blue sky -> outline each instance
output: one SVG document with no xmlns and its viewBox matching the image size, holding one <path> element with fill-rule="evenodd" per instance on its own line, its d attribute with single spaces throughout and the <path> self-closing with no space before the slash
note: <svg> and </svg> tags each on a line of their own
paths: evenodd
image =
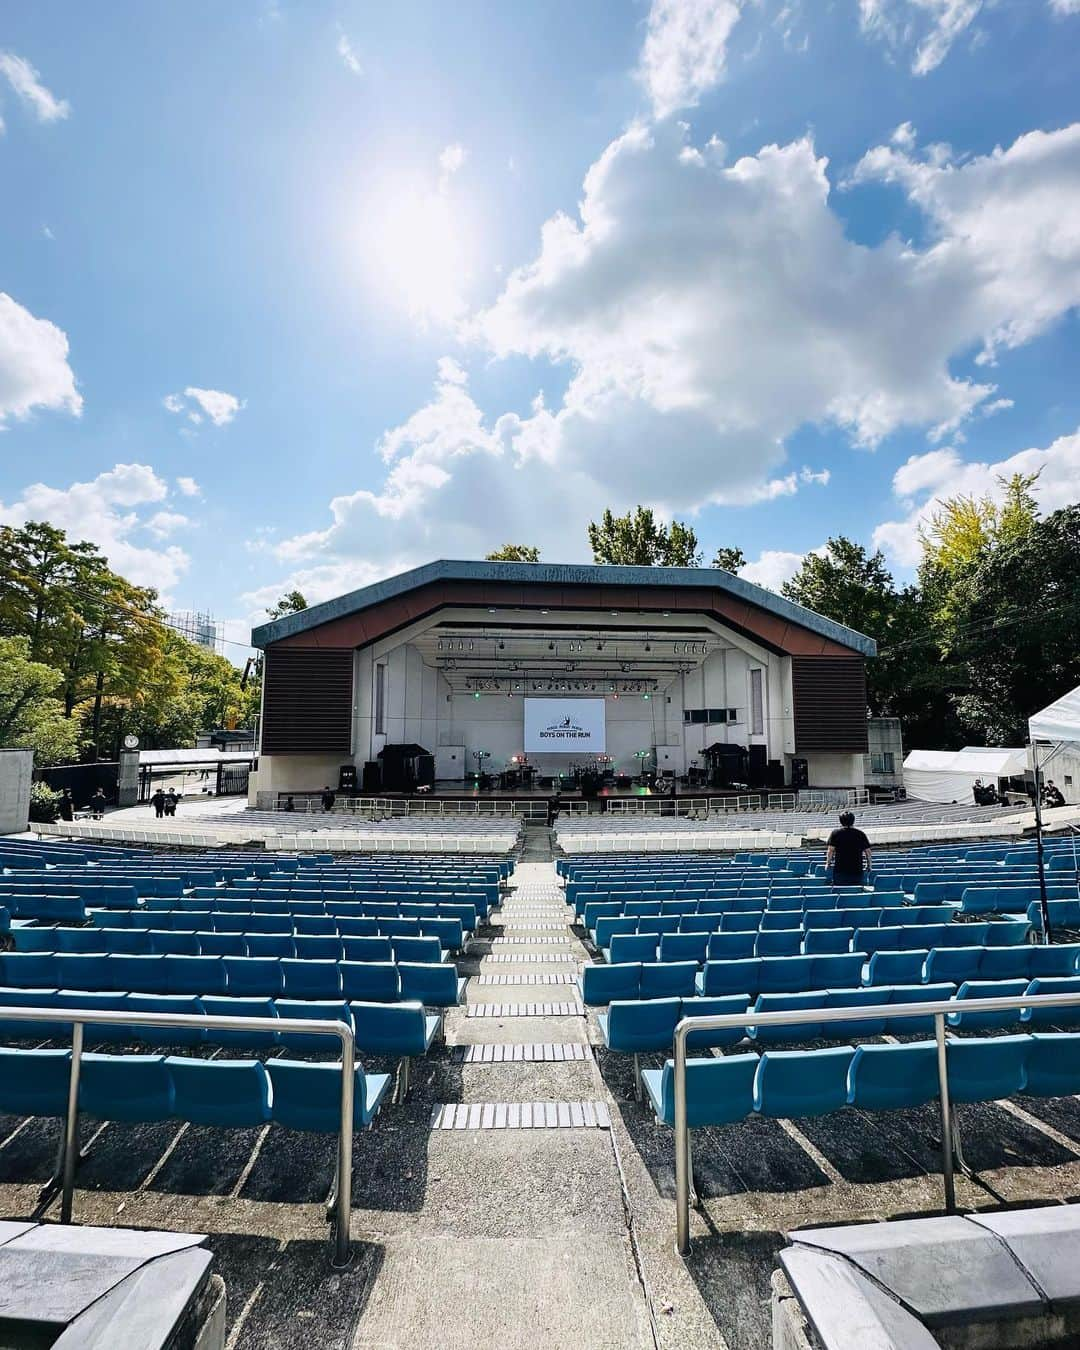
<svg viewBox="0 0 1080 1350">
<path fill-rule="evenodd" d="M 777 586 L 804 554 L 840 531 L 881 547 L 902 576 L 917 559 L 917 527 L 940 496 L 993 491 L 998 473 L 1037 468 L 1046 510 L 1080 499 L 1080 0 L 702 0 L 364 5 L 262 0 L 101 7 L 45 0 L 6 9 L 0 29 L 0 427 L 0 520 L 46 517 L 101 544 L 120 571 L 159 588 L 173 606 L 213 609 L 235 641 L 273 596 L 298 583 L 314 601 L 435 556 L 476 556 L 507 541 L 536 543 L 550 561 L 587 558 L 584 524 L 604 508 L 646 503 L 693 522 L 708 558 L 719 543 L 742 546 L 751 578 Z"/>
</svg>

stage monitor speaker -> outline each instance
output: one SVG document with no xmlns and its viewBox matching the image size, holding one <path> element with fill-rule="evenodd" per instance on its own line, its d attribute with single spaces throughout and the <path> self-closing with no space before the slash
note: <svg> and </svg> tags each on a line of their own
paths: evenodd
<svg viewBox="0 0 1080 1350">
<path fill-rule="evenodd" d="M 778 791 L 784 788 L 784 771 L 782 762 L 778 760 L 768 760 L 766 774 L 766 786 L 769 790 Z"/>
<path fill-rule="evenodd" d="M 355 792 L 357 785 L 357 775 L 356 766 L 352 764 L 347 764 L 340 767 L 339 774 L 338 791 L 344 793 Z"/>
<path fill-rule="evenodd" d="M 362 780 L 363 792 L 368 793 L 378 793 L 382 788 L 381 765 L 376 761 L 368 761 L 364 764 Z"/>
<path fill-rule="evenodd" d="M 418 786 L 433 786 L 435 781 L 435 761 L 433 755 L 421 754 L 416 757 L 416 780 Z"/>
<path fill-rule="evenodd" d="M 765 746 L 752 744 L 749 748 L 748 781 L 750 786 L 756 788 L 765 786 L 767 778 L 767 750 Z"/>
<path fill-rule="evenodd" d="M 794 790 L 808 789 L 809 784 L 808 761 L 804 758 L 793 758 L 791 762 L 791 785 Z"/>
</svg>

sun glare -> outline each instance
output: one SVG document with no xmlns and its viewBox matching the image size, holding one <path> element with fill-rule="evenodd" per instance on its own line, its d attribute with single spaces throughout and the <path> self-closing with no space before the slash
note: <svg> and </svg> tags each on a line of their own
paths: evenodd
<svg viewBox="0 0 1080 1350">
<path fill-rule="evenodd" d="M 413 317 L 436 322 L 450 323 L 462 313 L 471 272 L 470 233 L 464 208 L 446 191 L 401 182 L 383 187 L 367 205 L 361 237 L 362 264 L 371 284 Z"/>
</svg>

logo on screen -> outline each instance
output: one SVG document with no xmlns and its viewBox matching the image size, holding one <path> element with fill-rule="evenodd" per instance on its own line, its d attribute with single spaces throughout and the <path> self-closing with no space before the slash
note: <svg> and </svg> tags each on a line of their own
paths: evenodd
<svg viewBox="0 0 1080 1350">
<path fill-rule="evenodd" d="M 592 733 L 574 722 L 572 718 L 568 716 L 562 720 L 550 722 L 546 727 L 540 729 L 538 733 L 540 739 L 564 740 L 583 739 L 592 739 Z"/>
</svg>

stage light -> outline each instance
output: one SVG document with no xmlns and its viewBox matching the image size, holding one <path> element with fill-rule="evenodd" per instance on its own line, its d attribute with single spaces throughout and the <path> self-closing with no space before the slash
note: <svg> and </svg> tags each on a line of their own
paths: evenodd
<svg viewBox="0 0 1080 1350">
<path fill-rule="evenodd" d="M 650 700 L 651 696 L 649 693 L 644 693 L 642 696 L 645 701 L 646 701 Z"/>
<path fill-rule="evenodd" d="M 482 696 L 481 695 L 479 691 L 478 691 L 473 694 L 474 699 L 478 699 Z"/>
<path fill-rule="evenodd" d="M 498 650 L 505 650 L 506 645 L 504 640 L 500 640 L 498 644 Z"/>
<path fill-rule="evenodd" d="M 644 646 L 644 651 L 647 653 L 651 652 L 652 648 L 650 643 L 646 642 Z"/>
<path fill-rule="evenodd" d="M 549 641 L 548 648 L 549 651 L 555 651 L 555 644 L 553 641 Z"/>
</svg>

